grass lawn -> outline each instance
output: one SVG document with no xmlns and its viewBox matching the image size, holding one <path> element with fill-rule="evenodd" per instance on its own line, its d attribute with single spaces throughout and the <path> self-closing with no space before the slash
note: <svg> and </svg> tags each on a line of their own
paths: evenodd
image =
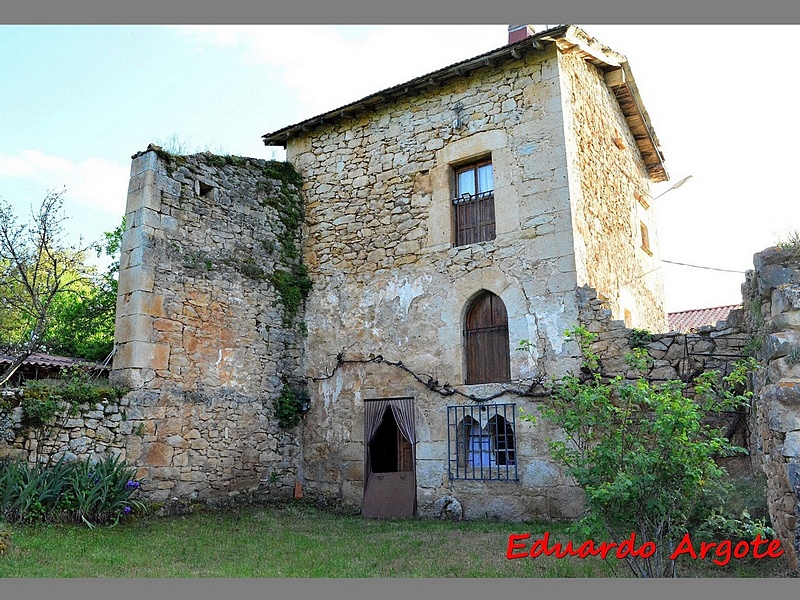
<svg viewBox="0 0 800 600">
<path fill-rule="evenodd" d="M 509 560 L 505 557 L 510 533 L 532 533 L 531 542 L 548 530 L 553 541 L 567 542 L 564 524 L 510 523 L 480 520 L 456 523 L 424 519 L 376 521 L 346 514 L 322 511 L 300 501 L 286 504 L 222 513 L 197 512 L 181 517 L 141 517 L 116 527 L 91 529 L 72 525 L 45 524 L 27 525 L 2 525 L 11 535 L 7 551 L 0 555 L 0 577 L 79 578 L 111 577 L 120 578 L 319 578 L 365 578 L 369 577 L 438 578 L 462 577 L 503 578 L 551 578 L 630 577 L 624 562 L 616 559 L 539 557 Z M 679 560 L 678 573 L 684 577 L 787 577 L 786 565 L 782 558 L 759 560 L 746 557 L 720 568 L 709 561 Z"/>
</svg>

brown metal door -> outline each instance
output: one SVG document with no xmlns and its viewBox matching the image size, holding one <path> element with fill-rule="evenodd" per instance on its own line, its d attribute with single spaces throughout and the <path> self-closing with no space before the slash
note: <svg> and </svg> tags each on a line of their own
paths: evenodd
<svg viewBox="0 0 800 600">
<path fill-rule="evenodd" d="M 416 485 L 414 465 L 414 448 L 412 442 L 403 434 L 394 417 L 392 408 L 387 405 L 380 424 L 367 443 L 367 467 L 365 475 L 365 490 L 361 516 L 372 518 L 393 518 L 413 516 L 416 508 Z"/>
</svg>

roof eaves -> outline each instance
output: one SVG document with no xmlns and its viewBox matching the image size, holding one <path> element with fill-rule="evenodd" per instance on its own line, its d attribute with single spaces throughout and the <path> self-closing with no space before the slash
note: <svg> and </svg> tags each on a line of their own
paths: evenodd
<svg viewBox="0 0 800 600">
<path fill-rule="evenodd" d="M 405 96 L 416 91 L 441 85 L 454 77 L 465 76 L 474 70 L 487 66 L 493 66 L 508 58 L 519 59 L 527 52 L 544 50 L 547 44 L 555 42 L 562 51 L 577 51 L 586 60 L 598 67 L 607 74 L 618 73 L 613 79 L 606 76 L 607 84 L 616 97 L 652 182 L 661 182 L 669 179 L 664 163 L 664 156 L 637 87 L 626 57 L 607 47 L 575 25 L 559 25 L 523 39 L 421 76 L 404 83 L 382 90 L 341 107 L 262 136 L 265 145 L 286 147 L 289 139 L 299 132 L 304 132 L 319 125 L 357 114 L 363 109 L 383 101 Z"/>
<path fill-rule="evenodd" d="M 494 66 L 502 60 L 509 58 L 519 59 L 527 52 L 544 50 L 548 42 L 553 42 L 562 37 L 573 26 L 561 25 L 538 33 L 534 35 L 477 56 L 458 62 L 392 87 L 381 90 L 354 102 L 267 134 L 261 136 L 266 146 L 286 146 L 287 142 L 295 133 L 307 130 L 325 122 L 330 122 L 356 114 L 362 109 L 376 104 L 382 101 L 404 96 L 415 91 L 437 86 L 455 77 L 465 76 L 477 69 L 487 66 Z"/>
<path fill-rule="evenodd" d="M 561 50 L 579 51 L 584 58 L 604 71 L 606 83 L 615 95 L 641 155 L 652 182 L 661 182 L 669 179 L 664 163 L 664 157 L 650 119 L 640 95 L 630 66 L 626 57 L 607 47 L 578 27 L 571 26 L 559 42 Z"/>
<path fill-rule="evenodd" d="M 664 164 L 664 156 L 648 114 L 644 106 L 628 62 L 626 61 L 621 64 L 619 69 L 607 73 L 606 81 L 609 87 L 614 93 L 627 122 L 652 181 L 657 183 L 670 180 Z"/>
</svg>

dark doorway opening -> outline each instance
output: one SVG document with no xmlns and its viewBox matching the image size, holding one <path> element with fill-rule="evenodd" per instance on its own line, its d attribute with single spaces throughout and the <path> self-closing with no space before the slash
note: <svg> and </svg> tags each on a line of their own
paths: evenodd
<svg viewBox="0 0 800 600">
<path fill-rule="evenodd" d="M 385 473 L 407 471 L 413 471 L 412 452 L 412 446 L 399 429 L 391 409 L 387 408 L 383 416 L 381 423 L 369 445 L 371 464 L 371 473 Z"/>
<path fill-rule="evenodd" d="M 362 515 L 371 518 L 393 518 L 414 516 L 416 508 L 416 500 L 414 407 L 412 398 L 392 398 L 365 401 L 365 485 Z"/>
</svg>

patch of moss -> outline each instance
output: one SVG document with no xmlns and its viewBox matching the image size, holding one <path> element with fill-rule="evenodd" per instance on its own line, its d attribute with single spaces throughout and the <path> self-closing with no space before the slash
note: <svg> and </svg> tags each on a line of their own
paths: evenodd
<svg viewBox="0 0 800 600">
<path fill-rule="evenodd" d="M 259 281 L 265 279 L 265 271 L 254 262 L 253 259 L 248 259 L 238 265 L 238 269 L 241 274 L 254 280 Z"/>
<path fill-rule="evenodd" d="M 263 170 L 265 175 L 272 179 L 276 179 L 284 183 L 288 183 L 293 185 L 299 189 L 302 187 L 302 178 L 291 163 L 279 161 L 271 160 L 265 163 Z"/>
</svg>

